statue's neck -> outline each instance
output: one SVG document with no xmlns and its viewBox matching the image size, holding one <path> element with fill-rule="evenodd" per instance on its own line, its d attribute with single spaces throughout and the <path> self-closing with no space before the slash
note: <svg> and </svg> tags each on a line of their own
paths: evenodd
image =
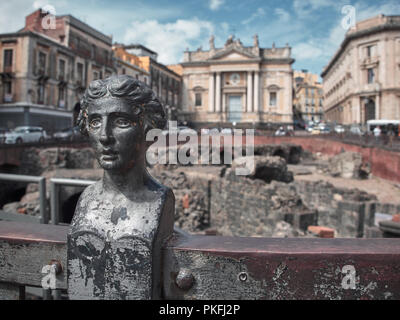
<svg viewBox="0 0 400 320">
<path fill-rule="evenodd" d="M 128 197 L 139 191 L 144 189 L 148 176 L 147 170 L 142 166 L 136 166 L 126 172 L 118 172 L 111 170 L 104 170 L 103 181 L 103 191 L 110 193 L 123 193 Z"/>
</svg>

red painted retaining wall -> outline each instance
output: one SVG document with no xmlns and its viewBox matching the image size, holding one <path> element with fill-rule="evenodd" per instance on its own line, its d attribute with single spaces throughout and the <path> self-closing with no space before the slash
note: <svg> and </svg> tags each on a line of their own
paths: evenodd
<svg viewBox="0 0 400 320">
<path fill-rule="evenodd" d="M 335 155 L 342 152 L 343 150 L 362 154 L 363 161 L 370 163 L 372 175 L 393 181 L 400 182 L 400 153 L 377 148 L 364 147 L 356 145 L 348 144 L 337 141 L 319 138 L 289 137 L 275 137 L 255 136 L 254 141 L 255 145 L 264 144 L 274 144 L 291 143 L 299 145 L 304 149 L 313 153 L 319 152 L 330 155 Z"/>
</svg>

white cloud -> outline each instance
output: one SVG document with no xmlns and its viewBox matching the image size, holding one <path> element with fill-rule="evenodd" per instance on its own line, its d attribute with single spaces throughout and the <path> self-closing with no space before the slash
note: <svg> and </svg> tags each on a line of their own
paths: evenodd
<svg viewBox="0 0 400 320">
<path fill-rule="evenodd" d="M 224 0 L 210 0 L 209 3 L 209 8 L 214 11 L 218 10 L 224 3 Z"/>
<path fill-rule="evenodd" d="M 222 22 L 220 25 L 222 29 L 223 33 L 228 33 L 229 29 L 229 24 L 226 22 Z"/>
<path fill-rule="evenodd" d="M 167 23 L 163 24 L 155 20 L 147 20 L 142 22 L 136 21 L 132 22 L 131 27 L 126 31 L 123 39 L 125 44 L 139 43 L 158 53 L 158 61 L 165 64 L 171 64 L 180 62 L 182 54 L 187 47 L 192 47 L 197 46 L 208 41 L 209 35 L 213 33 L 214 27 L 210 22 L 201 20 L 195 18 L 192 20 L 177 20 L 173 23 Z"/>
<path fill-rule="evenodd" d="M 48 0 L 37 0 L 33 2 L 32 6 L 35 10 L 43 7 L 50 4 Z"/>
<path fill-rule="evenodd" d="M 265 15 L 266 13 L 264 9 L 262 8 L 258 8 L 255 13 L 252 14 L 249 18 L 242 21 L 242 24 L 248 24 L 254 20 Z"/>
<path fill-rule="evenodd" d="M 276 15 L 278 15 L 280 20 L 286 22 L 290 20 L 290 13 L 287 11 L 281 8 L 276 8 L 274 12 L 275 12 Z"/>
<path fill-rule="evenodd" d="M 365 5 L 367 4 L 361 2 L 357 2 L 355 5 L 356 11 L 356 20 L 358 21 L 373 17 L 374 16 L 381 14 L 389 15 L 393 15 L 400 14 L 400 4 L 396 1 L 388 1 L 382 4 L 368 5 Z"/>
<path fill-rule="evenodd" d="M 323 50 L 312 43 L 299 43 L 293 47 L 293 55 L 295 59 L 301 60 L 314 59 L 318 59 L 322 57 L 323 55 Z"/>
<path fill-rule="evenodd" d="M 299 17 L 308 17 L 312 12 L 321 8 L 333 6 L 337 6 L 338 2 L 339 1 L 331 0 L 294 0 L 293 5 L 294 10 Z"/>
</svg>

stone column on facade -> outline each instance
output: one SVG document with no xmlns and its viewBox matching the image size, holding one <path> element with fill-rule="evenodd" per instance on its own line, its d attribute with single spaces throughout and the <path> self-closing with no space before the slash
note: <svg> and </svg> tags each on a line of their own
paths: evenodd
<svg viewBox="0 0 400 320">
<path fill-rule="evenodd" d="M 226 111 L 226 94 L 222 94 L 222 112 L 225 113 Z"/>
<path fill-rule="evenodd" d="M 252 99 L 253 95 L 252 82 L 252 71 L 249 71 L 247 74 L 247 110 L 245 111 L 250 112 L 252 112 L 253 106 Z"/>
<path fill-rule="evenodd" d="M 380 104 L 380 102 L 381 98 L 379 94 L 377 96 L 376 94 L 375 103 L 375 119 L 381 119 Z"/>
<path fill-rule="evenodd" d="M 221 112 L 221 74 L 222 73 L 218 72 L 216 74 L 216 108 L 215 106 L 216 112 Z"/>
<path fill-rule="evenodd" d="M 208 111 L 210 112 L 214 112 L 214 74 L 212 71 L 209 76 L 209 93 Z"/>
<path fill-rule="evenodd" d="M 254 112 L 259 112 L 259 76 L 259 72 L 257 71 L 255 71 L 254 76 Z"/>
</svg>

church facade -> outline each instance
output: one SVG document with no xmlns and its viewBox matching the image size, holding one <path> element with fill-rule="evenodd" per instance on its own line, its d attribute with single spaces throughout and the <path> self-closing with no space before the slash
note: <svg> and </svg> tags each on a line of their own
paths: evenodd
<svg viewBox="0 0 400 320">
<path fill-rule="evenodd" d="M 294 61 L 291 56 L 291 48 L 287 45 L 282 48 L 260 48 L 257 34 L 253 39 L 253 46 L 243 46 L 240 40 L 230 35 L 223 48 L 215 48 L 213 35 L 209 42 L 210 50 L 185 51 L 182 66 L 183 72 L 182 107 L 179 119 L 192 123 L 197 126 L 219 126 L 228 125 L 247 127 L 258 127 L 268 123 L 291 124 L 293 120 L 292 101 L 293 87 L 292 80 L 293 76 L 292 65 Z"/>
</svg>

